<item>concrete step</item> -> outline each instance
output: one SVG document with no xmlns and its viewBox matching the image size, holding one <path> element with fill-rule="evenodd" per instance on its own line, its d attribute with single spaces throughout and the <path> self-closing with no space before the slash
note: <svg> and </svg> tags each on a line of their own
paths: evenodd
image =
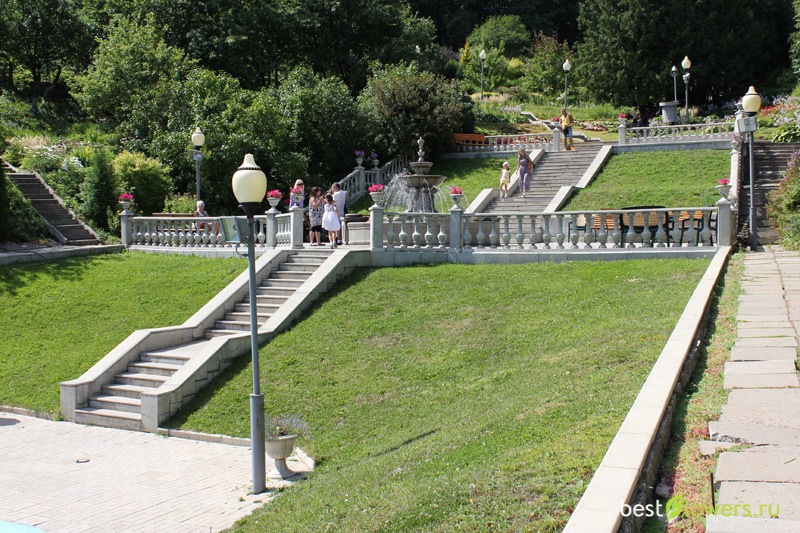
<svg viewBox="0 0 800 533">
<path fill-rule="evenodd" d="M 108 395 L 91 396 L 89 402 L 89 407 L 103 409 L 133 413 L 141 413 L 141 400 L 124 396 Z"/>
<path fill-rule="evenodd" d="M 244 320 L 229 320 L 225 319 L 216 321 L 214 325 L 214 330 L 224 330 L 240 332 L 250 332 L 250 325 L 249 316 Z M 263 324 L 263 320 L 258 320 L 259 326 Z"/>
<path fill-rule="evenodd" d="M 169 377 L 181 368 L 182 364 L 174 364 L 144 361 L 140 361 L 128 364 L 128 373 L 135 373 L 152 375 Z"/>
<path fill-rule="evenodd" d="M 310 262 L 297 262 L 283 263 L 278 266 L 278 271 L 285 272 L 308 272 L 310 273 L 316 271 L 322 263 L 322 261 L 317 263 L 308 261 Z"/>
<path fill-rule="evenodd" d="M 747 443 L 755 445 L 777 445 L 800 446 L 800 428 L 795 428 L 771 426 L 752 422 L 732 422 L 710 421 L 708 425 L 710 438 L 716 441 L 740 443 Z"/>
<path fill-rule="evenodd" d="M 75 419 L 76 423 L 93 425 L 129 430 L 142 431 L 141 414 L 91 407 L 75 409 Z"/>
<path fill-rule="evenodd" d="M 268 316 L 272 314 L 280 308 L 280 304 L 263 304 L 259 301 L 257 304 L 257 312 L 259 315 Z M 247 313 L 249 317 L 250 307 L 249 302 L 249 298 L 243 303 L 239 303 L 235 304 L 233 313 Z"/>
<path fill-rule="evenodd" d="M 249 327 L 250 316 L 249 306 L 245 311 L 230 312 L 225 315 L 225 321 L 245 322 Z M 260 324 L 267 320 L 273 314 L 268 312 L 263 312 L 259 309 L 257 312 L 257 322 Z"/>
<path fill-rule="evenodd" d="M 133 385 L 144 387 L 156 388 L 163 384 L 167 380 L 167 376 L 132 372 L 124 372 L 116 375 L 115 378 L 116 383 L 122 384 Z"/>
<path fill-rule="evenodd" d="M 210 339 L 218 337 L 229 336 L 231 335 L 245 333 L 240 330 L 218 329 L 210 329 L 205 331 L 204 336 L 206 339 Z"/>
<path fill-rule="evenodd" d="M 145 353 L 140 354 L 140 361 L 154 363 L 181 366 L 191 359 L 191 356 L 174 353 L 173 354 L 167 353 L 143 352 Z"/>
<path fill-rule="evenodd" d="M 288 299 L 289 295 L 265 295 L 257 294 L 256 299 L 257 305 L 262 306 L 273 306 L 277 307 L 284 303 Z M 243 303 L 249 304 L 249 293 L 244 297 Z"/>
<path fill-rule="evenodd" d="M 313 272 L 311 271 L 284 270 L 279 266 L 280 270 L 271 272 L 268 281 L 283 281 L 290 280 L 303 282 L 310 277 Z"/>
<path fill-rule="evenodd" d="M 124 384 L 111 383 L 103 386 L 102 390 L 104 395 L 137 399 L 141 399 L 141 393 L 143 392 L 152 390 L 152 387 L 147 387 Z"/>
<path fill-rule="evenodd" d="M 262 284 L 258 286 L 256 290 L 258 299 L 262 296 L 270 297 L 287 298 L 295 292 L 296 288 L 295 286 L 284 286 L 265 284 L 268 280 L 265 280 Z M 246 301 L 249 300 L 249 293 L 246 297 Z"/>
<path fill-rule="evenodd" d="M 305 281 L 304 279 L 276 279 L 270 278 L 261 282 L 260 288 L 290 288 L 294 289 L 301 286 Z"/>
</svg>

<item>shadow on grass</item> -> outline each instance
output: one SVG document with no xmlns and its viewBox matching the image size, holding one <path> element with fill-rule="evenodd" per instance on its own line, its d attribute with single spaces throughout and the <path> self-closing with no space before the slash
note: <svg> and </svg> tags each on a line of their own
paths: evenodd
<svg viewBox="0 0 800 533">
<path fill-rule="evenodd" d="M 0 291 L 16 296 L 21 288 L 35 283 L 42 278 L 47 278 L 56 281 L 76 281 L 82 279 L 84 272 L 97 264 L 100 260 L 100 256 L 86 256 L 82 257 L 69 258 L 52 261 L 25 263 L 19 263 L 10 265 L 0 266 Z M 120 258 L 120 254 L 115 254 Z"/>
<path fill-rule="evenodd" d="M 378 457 L 394 452 L 398 450 L 402 447 L 436 433 L 440 430 L 438 429 L 434 429 L 420 434 L 410 438 L 399 444 L 394 446 L 390 447 L 383 451 L 375 454 L 370 454 L 374 457 Z"/>
</svg>

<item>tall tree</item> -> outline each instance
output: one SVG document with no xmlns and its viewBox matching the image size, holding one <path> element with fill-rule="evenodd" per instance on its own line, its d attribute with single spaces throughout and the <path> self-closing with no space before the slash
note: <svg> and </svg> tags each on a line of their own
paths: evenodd
<svg viewBox="0 0 800 533">
<path fill-rule="evenodd" d="M 92 44 L 89 28 L 80 17 L 80 5 L 78 0 L 4 0 L 0 6 L 0 59 L 2 63 L 0 83 L 22 96 L 30 98 L 33 110 L 37 112 L 39 98 L 47 98 L 60 81 L 65 68 L 81 70 L 89 63 Z M 21 79 L 29 76 L 30 82 L 26 85 Z"/>
</svg>

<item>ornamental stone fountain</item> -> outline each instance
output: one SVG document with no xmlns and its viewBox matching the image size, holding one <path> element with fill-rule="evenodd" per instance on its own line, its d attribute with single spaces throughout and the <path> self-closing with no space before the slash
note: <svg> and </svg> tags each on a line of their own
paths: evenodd
<svg viewBox="0 0 800 533">
<path fill-rule="evenodd" d="M 408 212 L 418 212 L 431 213 L 436 212 L 435 205 L 435 198 L 438 191 L 438 187 L 446 178 L 445 176 L 428 174 L 433 163 L 424 160 L 423 140 L 421 136 L 417 142 L 419 147 L 418 160 L 409 164 L 414 173 L 404 175 L 400 174 L 392 178 L 387 187 L 388 191 L 386 205 L 398 204 L 405 205 Z"/>
</svg>

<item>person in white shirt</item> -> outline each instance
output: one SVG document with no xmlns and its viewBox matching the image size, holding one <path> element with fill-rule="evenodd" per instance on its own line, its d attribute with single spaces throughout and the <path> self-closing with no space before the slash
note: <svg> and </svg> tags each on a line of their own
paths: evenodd
<svg viewBox="0 0 800 533">
<path fill-rule="evenodd" d="M 333 199 L 336 206 L 337 213 L 342 220 L 346 211 L 346 191 L 342 190 L 340 185 L 338 182 L 334 182 L 331 187 Z M 341 235 L 343 233 L 339 232 L 339 238 L 336 242 L 337 246 L 342 244 Z M 341 224 L 343 225 L 345 221 L 341 220 Z"/>
</svg>

